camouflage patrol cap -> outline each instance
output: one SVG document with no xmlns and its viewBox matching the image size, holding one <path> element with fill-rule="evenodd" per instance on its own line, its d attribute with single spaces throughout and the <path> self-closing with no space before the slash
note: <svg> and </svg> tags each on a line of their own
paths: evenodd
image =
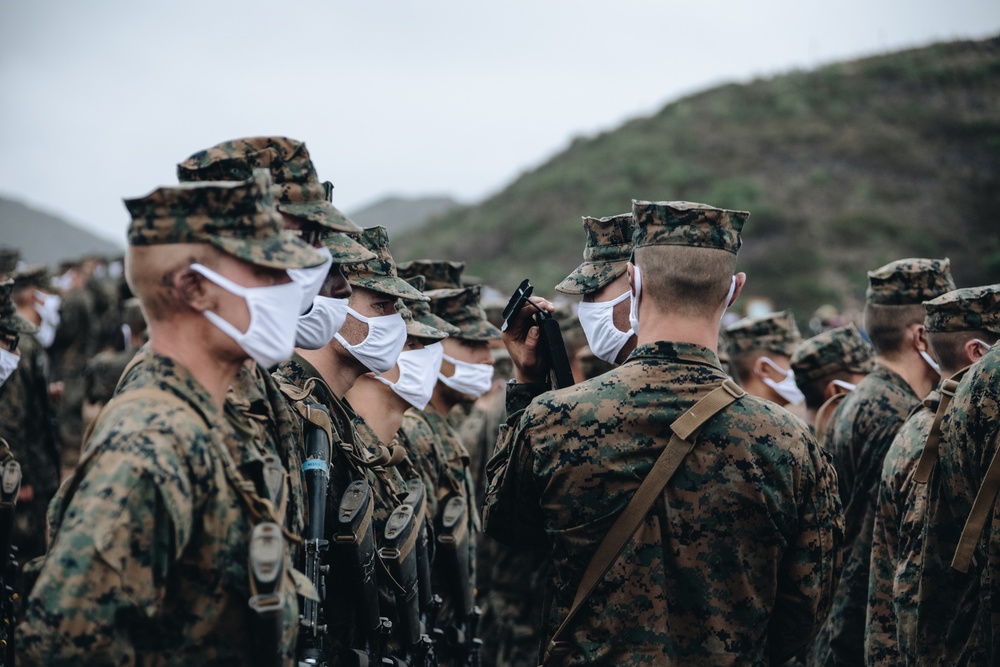
<svg viewBox="0 0 1000 667">
<path fill-rule="evenodd" d="M 949 332 L 983 330 L 1000 335 L 1000 284 L 958 289 L 944 294 L 923 304 L 925 309 L 925 327 L 928 332 Z"/>
<path fill-rule="evenodd" d="M 916 305 L 956 289 L 950 270 L 950 259 L 940 259 L 910 258 L 895 261 L 868 273 L 869 284 L 866 293 L 866 302 L 870 304 L 883 305 Z"/>
<path fill-rule="evenodd" d="M 463 288 L 462 275 L 466 263 L 454 261 L 421 259 L 400 263 L 397 267 L 400 277 L 406 279 L 419 275 L 425 277 L 425 290 Z"/>
<path fill-rule="evenodd" d="M 460 333 L 458 328 L 450 324 L 431 312 L 430 301 L 413 301 L 407 300 L 406 304 L 414 320 L 418 321 L 442 332 L 450 336 Z M 421 275 L 406 278 L 406 282 L 417 291 L 423 292 L 425 288 L 425 278 Z"/>
<path fill-rule="evenodd" d="M 746 212 L 721 209 L 704 204 L 683 201 L 655 202 L 633 200 L 633 243 L 635 248 L 657 245 L 675 245 L 719 249 L 737 254 L 741 245 L 741 230 L 750 214 Z"/>
<path fill-rule="evenodd" d="M 143 197 L 124 200 L 132 219 L 128 232 L 130 246 L 146 246 L 181 243 L 209 243 L 227 253 L 252 264 L 279 269 L 312 267 L 323 263 L 324 257 L 300 239 L 282 231 L 283 221 L 274 206 L 270 176 L 266 170 L 255 170 L 253 175 L 245 181 L 213 181 L 184 183 L 171 187 L 162 187 Z"/>
<path fill-rule="evenodd" d="M 374 259 L 368 261 L 342 265 L 342 269 L 352 286 L 370 289 L 377 292 L 399 298 L 416 301 L 426 301 L 427 297 L 398 277 L 395 263 L 390 253 L 388 233 L 385 227 L 376 226 L 365 229 L 355 237 L 362 246 L 374 253 Z"/>
<path fill-rule="evenodd" d="M 14 281 L 9 279 L 0 283 L 0 329 L 6 332 L 19 333 L 37 333 L 39 328 L 35 325 L 22 318 L 17 314 L 15 305 L 12 300 L 12 293 L 14 285 Z"/>
<path fill-rule="evenodd" d="M 345 264 L 370 261 L 376 258 L 376 254 L 356 241 L 347 234 L 328 230 L 324 230 L 319 237 L 320 244 L 329 250 L 334 262 L 338 264 Z"/>
<path fill-rule="evenodd" d="M 47 267 L 40 265 L 26 266 L 14 272 L 13 279 L 15 281 L 14 292 L 17 293 L 25 289 L 33 288 L 37 288 L 45 291 L 51 289 L 50 284 L 51 279 Z"/>
<path fill-rule="evenodd" d="M 790 309 L 753 318 L 743 318 L 726 328 L 725 333 L 729 340 L 729 350 L 732 355 L 758 350 L 767 350 L 790 356 L 792 355 L 801 338 L 797 325 Z"/>
<path fill-rule="evenodd" d="M 866 374 L 874 370 L 874 349 L 861 335 L 853 323 L 823 332 L 802 342 L 791 357 L 791 367 L 795 374 L 796 380 L 800 382 L 810 382 L 840 372 Z"/>
<path fill-rule="evenodd" d="M 284 137 L 252 137 L 224 142 L 205 150 L 196 153 L 177 166 L 179 181 L 232 180 L 247 180 L 254 168 L 266 168 L 281 191 L 276 195 L 276 205 L 280 212 L 341 232 L 358 232 L 362 229 L 331 204 L 332 184 L 320 182 L 304 142 Z"/>
<path fill-rule="evenodd" d="M 14 273 L 20 258 L 20 253 L 18 249 L 9 247 L 0 247 L 0 279 L 4 279 Z"/>
<path fill-rule="evenodd" d="M 500 339 L 500 330 L 489 322 L 480 306 L 481 286 L 476 285 L 464 288 L 434 290 L 427 292 L 432 312 L 460 330 L 451 337 L 458 339 L 476 341 Z"/>
<path fill-rule="evenodd" d="M 632 238 L 633 234 L 632 213 L 627 213 L 603 218 L 583 217 L 583 225 L 587 238 L 583 254 L 584 261 L 566 278 L 554 288 L 558 291 L 568 294 L 590 294 L 602 288 L 624 273 L 633 251 Z"/>
<path fill-rule="evenodd" d="M 448 337 L 448 333 L 418 320 L 414 318 L 410 309 L 406 305 L 402 305 L 397 309 L 406 324 L 407 335 L 422 339 L 426 339 L 438 341 Z"/>
</svg>

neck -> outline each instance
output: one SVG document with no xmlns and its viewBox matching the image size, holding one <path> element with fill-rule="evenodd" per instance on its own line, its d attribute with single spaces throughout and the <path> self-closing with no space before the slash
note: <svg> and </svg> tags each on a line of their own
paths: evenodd
<svg viewBox="0 0 1000 667">
<path fill-rule="evenodd" d="M 30 305 L 25 306 L 23 305 L 16 306 L 16 311 L 19 316 L 37 326 L 41 324 L 41 317 L 35 308 Z"/>
<path fill-rule="evenodd" d="M 642 299 L 640 303 L 640 322 L 637 345 L 641 345 L 661 341 L 696 344 L 707 348 L 717 354 L 719 322 L 722 314 L 717 312 L 713 318 L 705 319 L 681 316 L 670 313 L 665 314 L 653 309 Z"/>
<path fill-rule="evenodd" d="M 919 398 L 923 398 L 938 385 L 941 379 L 916 351 L 891 358 L 881 355 L 876 355 L 876 363 L 881 366 L 901 376 Z"/>
<path fill-rule="evenodd" d="M 362 374 L 344 396 L 377 436 L 382 443 L 390 443 L 402 424 L 404 412 L 410 407 L 408 403 L 397 395 L 392 389 L 370 376 Z"/>
<path fill-rule="evenodd" d="M 443 416 L 447 416 L 458 403 L 446 397 L 442 388 L 443 384 L 439 381 L 436 385 L 430 401 L 427 408 L 433 408 L 434 411 Z"/>
<path fill-rule="evenodd" d="M 742 388 L 749 394 L 772 402 L 783 407 L 788 403 L 775 391 L 762 380 L 753 373 L 751 378 L 744 382 L 740 382 Z"/>
<path fill-rule="evenodd" d="M 342 357 L 335 348 L 336 341 L 332 341 L 327 345 L 317 350 L 296 349 L 300 356 L 316 368 L 322 378 L 337 398 L 344 398 L 348 392 L 361 376 L 367 371 L 358 363 L 351 358 L 351 363 Z"/>
<path fill-rule="evenodd" d="M 807 407 L 805 413 L 805 420 L 807 424 L 814 427 L 818 430 L 818 426 L 816 420 L 818 412 L 818 408 L 811 408 Z"/>
<path fill-rule="evenodd" d="M 150 348 L 153 353 L 168 357 L 186 369 L 202 386 L 208 392 L 215 407 L 221 411 L 225 402 L 225 396 L 241 365 L 243 358 L 226 358 L 208 345 L 190 345 L 191 340 L 211 340 L 207 332 L 203 327 L 186 325 L 178 321 L 165 322 L 163 327 L 150 327 Z"/>
</svg>

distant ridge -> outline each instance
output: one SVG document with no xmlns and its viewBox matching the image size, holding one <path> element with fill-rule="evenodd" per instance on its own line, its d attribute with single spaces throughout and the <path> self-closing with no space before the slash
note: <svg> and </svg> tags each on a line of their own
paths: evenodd
<svg viewBox="0 0 1000 667">
<path fill-rule="evenodd" d="M 41 264 L 55 268 L 61 261 L 79 258 L 88 254 L 107 256 L 121 255 L 124 251 L 124 244 L 115 244 L 60 218 L 40 211 L 8 198 L 0 197 L 0 245 L 18 248 L 25 264 Z"/>
<path fill-rule="evenodd" d="M 349 217 L 362 227 L 383 226 L 390 232 L 390 238 L 407 230 L 422 225 L 432 218 L 450 212 L 461 205 L 453 199 L 445 196 L 429 197 L 394 197 L 381 199 L 353 213 Z"/>
<path fill-rule="evenodd" d="M 531 277 L 538 294 L 552 295 L 552 287 L 580 262 L 584 241 L 580 216 L 606 216 L 631 211 L 631 199 L 696 201 L 750 212 L 738 265 L 749 277 L 744 296 L 771 298 L 777 308 L 792 307 L 802 322 L 822 303 L 855 308 L 863 302 L 867 270 L 904 257 L 951 257 L 953 273 L 960 287 L 996 283 L 1000 274 L 1000 37 L 985 40 L 945 43 L 738 84 L 725 85 L 675 101 L 653 115 L 632 120 L 615 130 L 576 140 L 542 166 L 520 176 L 504 190 L 477 205 L 458 208 L 394 241 L 394 253 L 401 260 L 430 256 L 467 262 L 470 271 L 507 293 L 524 277 Z"/>
</svg>

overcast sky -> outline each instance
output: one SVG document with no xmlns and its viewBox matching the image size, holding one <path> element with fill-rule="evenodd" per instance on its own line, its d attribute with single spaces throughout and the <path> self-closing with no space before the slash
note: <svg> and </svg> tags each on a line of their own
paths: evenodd
<svg viewBox="0 0 1000 667">
<path fill-rule="evenodd" d="M 996 0 L 842 0 L 838 1 L 706 0 L 685 3 L 647 0 L 518 0 L 234 1 L 212 0 L 114 1 L 0 0 L 0 194 L 65 217 L 122 243 L 128 218 L 120 199 L 145 194 L 159 185 L 175 183 L 175 164 L 200 148 L 243 135 L 280 134 L 305 140 L 322 179 L 335 182 L 334 202 L 349 213 L 387 195 L 449 194 L 467 203 L 483 198 L 565 147 L 573 137 L 610 129 L 632 117 L 653 113 L 668 102 L 708 87 L 941 40 L 988 37 L 1000 33 L 1000 3 Z"/>
</svg>

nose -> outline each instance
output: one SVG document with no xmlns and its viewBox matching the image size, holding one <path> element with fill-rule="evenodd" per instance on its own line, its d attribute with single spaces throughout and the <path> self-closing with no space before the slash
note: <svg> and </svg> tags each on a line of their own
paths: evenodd
<svg viewBox="0 0 1000 667">
<path fill-rule="evenodd" d="M 339 264 L 334 264 L 329 271 L 327 279 L 324 284 L 324 295 L 332 298 L 336 298 L 340 299 L 349 297 L 352 292 L 351 287 Z"/>
</svg>

